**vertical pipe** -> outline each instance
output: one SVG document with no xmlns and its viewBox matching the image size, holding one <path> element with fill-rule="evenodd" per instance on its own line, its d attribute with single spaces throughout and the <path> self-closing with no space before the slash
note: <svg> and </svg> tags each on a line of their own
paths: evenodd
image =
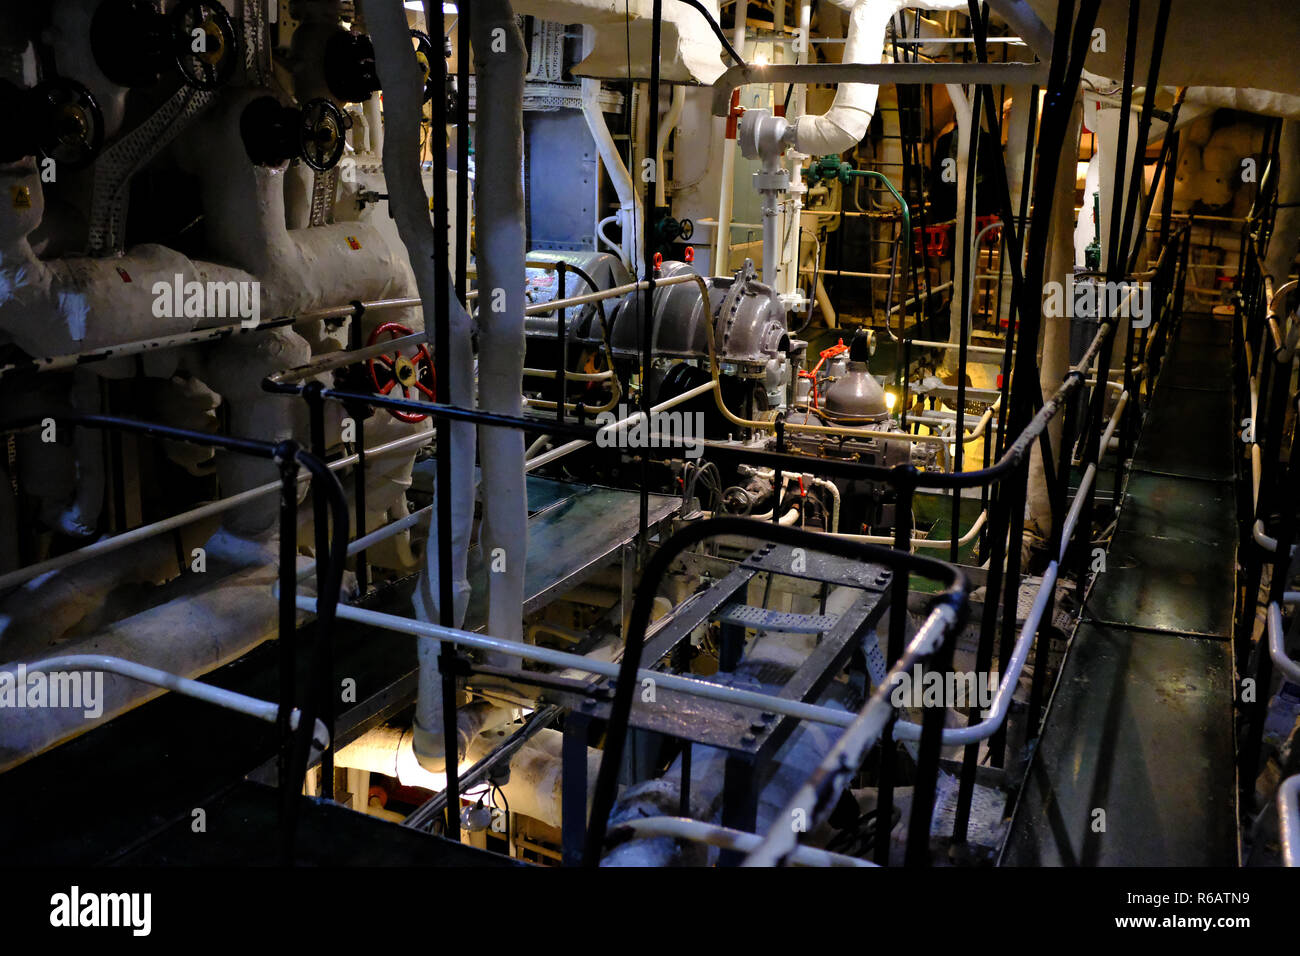
<svg viewBox="0 0 1300 956">
<path fill-rule="evenodd" d="M 737 128 L 734 116 L 728 116 L 723 151 L 719 198 L 719 208 L 713 267 L 713 275 L 722 275 L 728 272 L 727 264 L 730 248 L 730 232 L 732 219 Z M 741 56 L 745 57 L 745 40 L 748 0 L 736 0 L 734 15 L 735 19 L 733 46 Z M 739 100 L 739 89 L 732 96 L 732 113 L 736 110 Z"/>
<path fill-rule="evenodd" d="M 973 248 L 976 173 L 981 126 L 980 117 L 984 87 L 975 86 L 969 121 L 970 129 L 966 167 L 966 181 L 963 195 L 964 201 L 958 210 L 961 222 L 961 267 L 953 276 L 973 276 L 978 264 L 978 251 Z M 961 473 L 964 463 L 964 433 L 969 340 L 972 327 L 973 282 L 962 279 L 960 287 L 960 329 L 958 333 L 959 353 L 954 435 L 956 442 L 954 450 L 954 472 Z M 961 518 L 961 488 L 953 488 L 950 560 L 955 564 L 958 559 Z"/>
<path fill-rule="evenodd" d="M 457 178 L 456 201 L 456 272 L 455 289 L 457 299 L 465 304 L 468 282 L 468 227 L 470 218 L 469 203 L 469 150 L 470 128 L 468 116 L 470 45 L 470 26 L 473 3 L 464 3 L 458 10 L 457 37 L 457 98 L 455 114 Z"/>
<path fill-rule="evenodd" d="M 657 277 L 653 262 L 655 242 L 653 216 L 648 214 L 643 217 L 644 241 L 643 275 L 647 278 L 643 301 L 641 331 L 641 377 L 640 410 L 644 417 L 647 429 L 652 430 L 650 385 L 652 370 L 652 359 L 655 281 Z M 659 134 L 658 112 L 660 95 L 660 62 L 662 19 L 662 0 L 654 0 L 652 14 L 651 58 L 648 102 L 646 108 L 649 114 L 648 131 L 649 141 L 647 153 L 651 156 L 658 156 Z M 639 493 L 638 529 L 643 562 L 648 544 L 649 455 L 642 455 Z M 655 167 L 653 176 L 646 186 L 646 210 L 653 210 L 655 185 L 663 171 Z"/>
</svg>

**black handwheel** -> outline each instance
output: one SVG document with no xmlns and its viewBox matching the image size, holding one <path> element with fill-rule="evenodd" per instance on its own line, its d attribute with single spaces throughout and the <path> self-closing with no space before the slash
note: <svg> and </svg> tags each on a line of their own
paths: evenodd
<svg viewBox="0 0 1300 956">
<path fill-rule="evenodd" d="M 692 220 L 688 219 L 681 219 L 679 226 L 679 238 L 684 241 L 692 239 L 694 230 L 694 225 Z"/>
<path fill-rule="evenodd" d="M 432 64 L 435 53 L 432 42 L 428 34 L 412 28 L 410 34 L 415 43 L 416 58 L 421 71 L 422 82 L 424 87 L 423 101 L 428 102 L 432 97 L 435 91 L 431 78 L 433 73 Z"/>
<path fill-rule="evenodd" d="M 340 29 L 329 37 L 325 45 L 323 65 L 327 86 L 334 98 L 342 102 L 364 102 L 381 87 L 377 73 L 373 43 L 368 35 L 356 34 Z"/>
<path fill-rule="evenodd" d="M 239 45 L 232 21 L 224 7 L 216 0 L 184 0 L 170 14 L 176 65 L 184 81 L 192 87 L 207 91 L 215 90 L 226 83 L 233 74 L 239 58 Z"/>
<path fill-rule="evenodd" d="M 100 70 L 112 83 L 130 88 L 151 86 L 157 82 L 161 71 L 170 65 L 172 43 L 168 21 L 160 14 L 152 0 L 103 0 L 95 9 L 90 26 L 90 40 L 92 54 Z"/>
<path fill-rule="evenodd" d="M 29 114 L 34 124 L 35 145 L 40 152 L 62 166 L 73 169 L 84 167 L 94 160 L 102 147 L 104 136 L 104 119 L 102 111 L 89 90 L 81 84 L 68 78 L 56 77 L 43 82 L 30 91 Z"/>
<path fill-rule="evenodd" d="M 317 98 L 308 101 L 303 107 L 299 127 L 299 133 L 301 156 L 308 166 L 317 171 L 327 171 L 335 167 L 342 157 L 346 142 L 346 132 L 351 122 L 332 101 L 324 98 Z"/>
</svg>

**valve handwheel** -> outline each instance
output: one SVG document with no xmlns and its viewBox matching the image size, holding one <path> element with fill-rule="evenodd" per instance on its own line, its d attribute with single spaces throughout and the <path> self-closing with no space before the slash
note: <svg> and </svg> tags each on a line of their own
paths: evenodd
<svg viewBox="0 0 1300 956">
<path fill-rule="evenodd" d="M 319 172 L 325 172 L 334 168 L 342 157 L 346 143 L 346 131 L 351 122 L 333 102 L 325 98 L 316 98 L 309 101 L 303 106 L 299 131 L 302 158 L 307 165 Z"/>
<path fill-rule="evenodd" d="M 41 151 L 44 155 L 69 168 L 76 169 L 88 164 L 98 155 L 104 140 L 104 116 L 90 91 L 79 83 L 60 76 L 40 83 L 32 92 L 39 115 L 38 124 Z"/>
<path fill-rule="evenodd" d="M 424 90 L 423 101 L 427 102 L 433 97 L 434 87 L 430 80 L 432 72 L 432 64 L 434 53 L 433 45 L 429 35 L 416 29 L 411 29 L 410 35 L 415 44 L 417 62 L 420 68 Z"/>
<path fill-rule="evenodd" d="M 413 398 L 412 390 L 430 400 L 436 400 L 435 374 L 433 358 L 426 344 L 420 344 L 409 359 L 399 347 L 392 355 L 381 355 L 368 361 L 371 380 L 378 394 L 387 396 L 398 388 L 403 398 Z M 396 339 L 414 334 L 414 330 L 397 322 L 387 322 L 378 326 L 370 335 L 368 344 L 374 345 L 386 337 Z M 427 418 L 427 414 L 388 408 L 389 414 L 404 422 L 417 423 Z"/>
<path fill-rule="evenodd" d="M 174 9 L 171 14 L 174 36 L 176 65 L 186 83 L 198 89 L 208 91 L 217 89 L 230 79 L 236 66 L 238 43 L 231 18 L 221 3 L 210 0 L 187 0 Z"/>
</svg>

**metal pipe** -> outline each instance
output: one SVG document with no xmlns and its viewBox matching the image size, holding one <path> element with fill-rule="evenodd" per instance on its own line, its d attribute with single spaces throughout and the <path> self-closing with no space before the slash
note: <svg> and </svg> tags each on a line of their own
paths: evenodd
<svg viewBox="0 0 1300 956">
<path fill-rule="evenodd" d="M 758 835 L 685 817 L 656 816 L 629 820 L 616 826 L 614 833 L 619 835 L 626 832 L 633 838 L 667 837 L 695 842 L 739 852 L 753 852 L 761 845 L 762 839 Z M 874 862 L 812 847 L 798 846 L 787 858 L 788 863 L 805 866 L 877 867 Z"/>
<path fill-rule="evenodd" d="M 1300 867 L 1300 773 L 1288 778 L 1279 785 L 1277 793 L 1277 806 L 1279 826 L 1284 864 L 1288 867 Z"/>
<path fill-rule="evenodd" d="M 531 645 L 348 605 L 339 605 L 337 617 L 393 632 L 434 639 L 447 644 L 490 652 L 609 678 L 617 678 L 620 671 L 619 663 L 595 660 L 582 655 Z M 854 716 L 843 711 L 777 696 L 646 669 L 637 669 L 637 680 L 651 680 L 658 686 L 700 698 L 723 702 L 834 726 L 849 726 Z M 299 594 L 295 600 L 300 610 L 315 612 L 317 604 L 316 596 Z"/>
</svg>

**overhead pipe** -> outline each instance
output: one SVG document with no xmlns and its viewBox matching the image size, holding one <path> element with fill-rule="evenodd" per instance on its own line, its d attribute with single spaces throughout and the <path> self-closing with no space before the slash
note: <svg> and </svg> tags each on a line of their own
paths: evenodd
<svg viewBox="0 0 1300 956">
<path fill-rule="evenodd" d="M 876 108 L 879 84 L 850 82 L 838 85 L 831 107 L 823 115 L 802 115 L 792 124 L 787 141 L 801 152 L 810 155 L 838 154 L 854 147 L 863 139 Z M 928 10 L 967 10 L 967 0 L 929 0 L 923 4 L 912 0 L 859 0 L 851 7 L 849 28 L 841 62 L 845 64 L 881 64 L 888 25 L 904 9 L 923 6 Z"/>
</svg>

